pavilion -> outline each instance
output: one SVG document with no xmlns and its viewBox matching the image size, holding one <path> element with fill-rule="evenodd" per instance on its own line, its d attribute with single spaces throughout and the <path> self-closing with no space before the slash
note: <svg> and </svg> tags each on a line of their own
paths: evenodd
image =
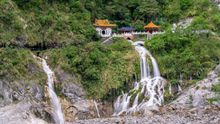
<svg viewBox="0 0 220 124">
<path fill-rule="evenodd" d="M 147 33 L 148 32 L 152 33 L 158 31 L 159 31 L 160 27 L 161 26 L 158 26 L 151 21 L 150 23 L 145 26 L 144 27 Z"/>
</svg>

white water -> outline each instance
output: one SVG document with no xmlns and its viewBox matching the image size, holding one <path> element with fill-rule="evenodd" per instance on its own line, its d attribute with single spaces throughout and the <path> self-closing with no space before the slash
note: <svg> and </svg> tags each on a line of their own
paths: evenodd
<svg viewBox="0 0 220 124">
<path fill-rule="evenodd" d="M 100 119 L 100 115 L 97 103 L 95 100 L 93 101 L 96 109 L 97 115 Z"/>
<path fill-rule="evenodd" d="M 172 86 L 173 85 L 169 84 L 169 94 L 172 95 Z"/>
<path fill-rule="evenodd" d="M 182 89 L 180 85 L 178 83 L 178 92 L 182 92 Z"/>
<path fill-rule="evenodd" d="M 122 95 L 118 97 L 114 105 L 114 112 L 113 116 L 117 116 L 122 114 L 123 113 L 129 113 L 141 110 L 144 110 L 153 106 L 161 106 L 164 100 L 163 96 L 164 86 L 166 82 L 160 75 L 160 71 L 159 70 L 158 65 L 155 59 L 151 54 L 146 48 L 142 46 L 143 42 L 142 41 L 138 41 L 138 42 L 133 43 L 137 52 L 139 53 L 140 59 L 141 76 L 141 80 L 140 82 L 136 82 L 134 88 L 128 93 Z M 140 95 L 144 96 L 141 103 L 138 103 Z M 149 63 L 151 63 L 153 69 L 152 73 Z M 134 96 L 134 101 L 130 100 L 131 96 Z"/>
<path fill-rule="evenodd" d="M 47 78 L 48 90 L 49 94 L 51 103 L 53 108 L 53 118 L 56 124 L 63 124 L 65 123 L 64 119 L 64 115 L 63 115 L 60 102 L 55 92 L 54 91 L 54 77 L 55 79 L 53 71 L 51 70 L 46 62 L 46 60 L 42 58 L 34 56 L 36 58 L 37 58 L 41 60 L 44 72 L 48 75 L 47 76 L 48 80 Z"/>
<path fill-rule="evenodd" d="M 139 93 L 138 93 L 135 98 L 134 101 L 133 106 L 132 104 L 132 108 L 134 108 L 138 105 Z"/>
</svg>

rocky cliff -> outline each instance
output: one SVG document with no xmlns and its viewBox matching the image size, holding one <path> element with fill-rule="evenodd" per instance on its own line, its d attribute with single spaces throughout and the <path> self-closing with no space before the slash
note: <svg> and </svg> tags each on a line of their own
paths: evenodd
<svg viewBox="0 0 220 124">
<path fill-rule="evenodd" d="M 115 123 L 120 124 L 153 124 L 151 123 L 158 124 L 164 123 L 175 124 L 191 123 L 196 124 L 216 124 L 220 123 L 220 94 L 214 91 L 213 90 L 213 86 L 218 85 L 220 85 L 220 65 L 218 65 L 214 70 L 210 72 L 206 78 L 198 82 L 192 86 L 186 89 L 178 96 L 176 100 L 175 100 L 170 103 L 158 108 L 153 108 L 155 109 L 150 111 L 143 114 L 138 114 L 131 116 L 126 116 L 109 118 L 101 119 L 79 120 L 76 121 L 71 123 L 76 124 L 104 124 L 102 123 L 109 124 Z M 213 102 L 208 102 L 210 101 L 208 100 L 213 98 L 217 98 L 219 99 Z"/>
<path fill-rule="evenodd" d="M 11 64 L 10 69 L 1 71 L 0 76 L 0 104 L 1 108 L 0 113 L 0 123 L 16 124 L 23 123 L 49 123 L 53 122 L 51 117 L 52 111 L 49 100 L 50 99 L 48 94 L 47 87 L 47 80 L 46 75 L 43 70 L 41 63 L 38 63 L 33 57 L 31 52 L 24 50 L 25 54 L 19 50 L 15 50 L 14 52 L 15 56 L 11 58 L 7 58 L 4 56 L 2 56 L 2 60 L 3 66 L 7 66 Z M 66 121 L 72 121 L 76 119 L 87 119 L 97 117 L 97 114 L 93 100 L 87 100 L 85 91 L 76 76 L 68 73 L 59 68 L 54 68 L 55 76 L 56 77 L 55 84 L 55 89 L 60 98 L 62 105 L 63 112 L 65 113 Z M 19 61 L 15 63 L 18 58 L 26 61 Z M 23 68 L 21 71 L 19 67 Z M 16 73 L 16 76 L 12 75 Z M 18 73 L 15 71 L 19 71 Z"/>
</svg>

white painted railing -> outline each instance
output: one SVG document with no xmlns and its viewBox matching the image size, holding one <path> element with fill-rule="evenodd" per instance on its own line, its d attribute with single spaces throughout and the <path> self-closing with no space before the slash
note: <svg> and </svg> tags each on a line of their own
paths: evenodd
<svg viewBox="0 0 220 124">
<path fill-rule="evenodd" d="M 111 36 L 114 37 L 123 37 L 127 35 L 131 35 L 129 34 L 134 35 L 153 35 L 158 34 L 162 34 L 165 32 L 153 32 L 152 34 L 148 32 L 133 32 L 129 33 L 121 33 L 117 34 L 115 33 Z"/>
<path fill-rule="evenodd" d="M 101 43 L 106 43 L 110 40 L 115 37 L 125 37 L 127 35 L 146 35 L 147 39 L 150 40 L 154 35 L 158 34 L 162 34 L 165 32 L 153 32 L 152 34 L 148 32 L 132 32 L 128 33 L 120 33 L 116 34 L 118 33 L 113 33 L 111 37 L 108 38 L 104 41 Z"/>
</svg>

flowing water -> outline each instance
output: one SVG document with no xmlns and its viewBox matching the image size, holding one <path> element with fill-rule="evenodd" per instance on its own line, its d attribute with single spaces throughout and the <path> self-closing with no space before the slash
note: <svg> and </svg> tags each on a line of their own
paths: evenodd
<svg viewBox="0 0 220 124">
<path fill-rule="evenodd" d="M 96 109 L 97 115 L 100 119 L 100 114 L 97 103 L 95 100 L 93 101 Z"/>
<path fill-rule="evenodd" d="M 134 88 L 128 93 L 122 95 L 118 97 L 114 104 L 114 112 L 113 116 L 117 116 L 123 114 L 121 113 L 126 113 L 128 114 L 133 112 L 138 111 L 144 110 L 153 106 L 159 106 L 163 104 L 164 98 L 163 99 L 164 86 L 166 82 L 160 75 L 160 71 L 159 70 L 158 65 L 155 59 L 147 49 L 143 46 L 142 47 L 143 43 L 142 41 L 139 41 L 132 44 L 135 46 L 135 50 L 139 53 L 140 58 L 141 78 L 140 82 L 135 82 Z M 152 72 L 151 70 L 151 65 L 153 70 Z"/>
<path fill-rule="evenodd" d="M 182 89 L 180 85 L 178 83 L 178 92 L 182 92 Z"/>
<path fill-rule="evenodd" d="M 45 59 L 39 57 L 33 56 L 36 58 L 40 59 L 41 61 L 44 72 L 47 74 L 47 80 L 48 90 L 50 98 L 51 103 L 53 108 L 53 118 L 56 124 L 62 124 L 66 123 L 64 121 L 64 115 L 63 115 L 60 102 L 54 90 L 54 81 L 55 77 L 53 72 L 49 67 Z"/>
</svg>

